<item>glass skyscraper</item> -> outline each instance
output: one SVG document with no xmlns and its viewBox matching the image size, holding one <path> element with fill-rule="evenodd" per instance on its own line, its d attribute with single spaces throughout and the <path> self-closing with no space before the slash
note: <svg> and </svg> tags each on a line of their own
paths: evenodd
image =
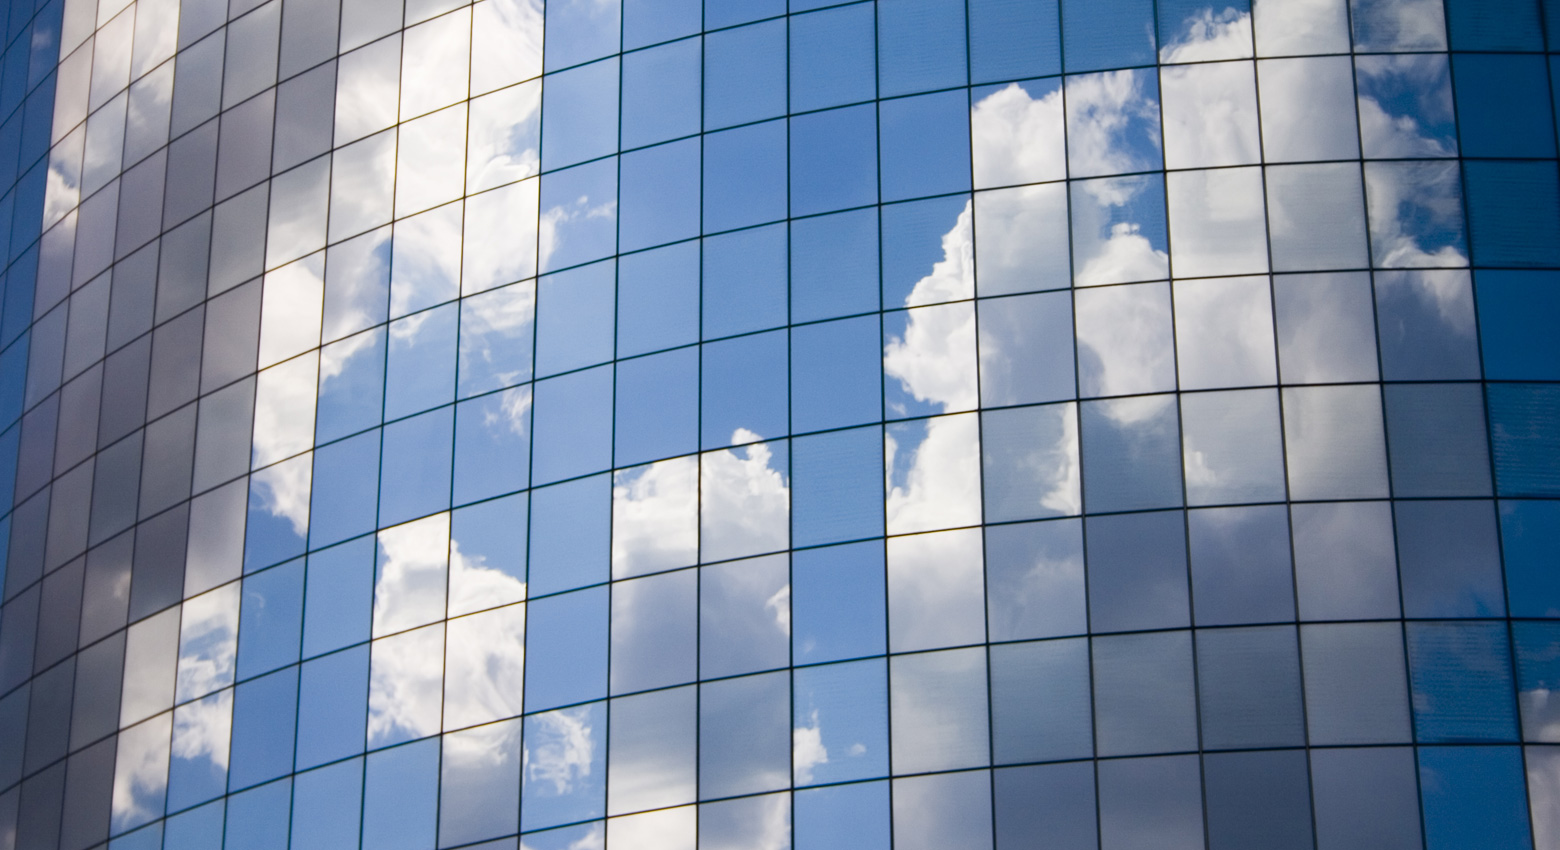
<svg viewBox="0 0 1560 850">
<path fill-rule="evenodd" d="M 1502 0 L 499 0 L 9 0 L 0 70 L 0 850 L 1031 850 L 1546 850 L 1560 842 L 1560 1 Z"/>
</svg>

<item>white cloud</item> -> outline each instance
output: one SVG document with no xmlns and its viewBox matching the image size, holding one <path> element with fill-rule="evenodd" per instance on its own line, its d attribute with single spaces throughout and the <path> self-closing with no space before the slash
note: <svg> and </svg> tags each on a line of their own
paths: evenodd
<svg viewBox="0 0 1560 850">
<path fill-rule="evenodd" d="M 722 560 L 785 549 L 789 542 L 789 488 L 785 475 L 785 459 L 777 459 L 770 444 L 755 442 L 759 435 L 739 427 L 733 433 L 731 442 L 749 445 L 704 453 L 699 478 L 702 495 L 700 526 L 700 547 L 702 561 Z"/>
<path fill-rule="evenodd" d="M 1551 847 L 1560 846 L 1560 748 L 1544 747 L 1527 747 L 1526 752 L 1527 784 L 1533 823 L 1535 847 Z"/>
<path fill-rule="evenodd" d="M 887 571 L 891 651 L 911 651 L 982 642 L 985 638 L 985 604 L 982 535 L 979 529 L 961 529 L 939 533 L 890 538 L 887 543 Z"/>
<path fill-rule="evenodd" d="M 1347 0 L 1284 0 L 1284 2 L 1258 2 L 1254 7 L 1256 39 L 1262 56 L 1347 52 L 1349 48 Z"/>
<path fill-rule="evenodd" d="M 685 566 L 697 561 L 699 540 L 699 460 L 697 456 L 685 456 L 616 472 L 613 479 L 613 514 L 612 561 L 614 578 L 621 578 Z"/>
<path fill-rule="evenodd" d="M 1371 162 L 1365 170 L 1368 208 L 1375 265 L 1390 268 L 1466 267 L 1468 258 L 1457 248 L 1448 244 L 1429 249 L 1421 243 L 1422 230 L 1440 228 L 1461 230 L 1462 209 L 1460 183 L 1457 162 Z"/>
<path fill-rule="evenodd" d="M 808 718 L 809 724 L 793 728 L 793 760 L 796 784 L 800 785 L 812 782 L 814 769 L 818 766 L 829 762 L 827 749 L 822 740 L 818 711 L 814 709 Z"/>
<path fill-rule="evenodd" d="M 119 733 L 112 794 L 112 822 L 117 832 L 163 815 L 170 747 L 171 713 L 166 713 Z"/>
<path fill-rule="evenodd" d="M 538 80 L 474 99 L 471 104 L 467 164 L 467 192 L 474 193 L 536 175 L 539 171 L 539 137 L 542 82 Z"/>
<path fill-rule="evenodd" d="M 232 721 L 233 690 L 227 689 L 202 699 L 182 706 L 174 712 L 172 756 L 187 760 L 205 759 L 223 773 L 228 769 Z"/>
<path fill-rule="evenodd" d="M 541 0 L 484 0 L 473 6 L 471 84 L 473 93 L 478 94 L 540 75 L 544 28 L 544 16 Z"/>
<path fill-rule="evenodd" d="M 1156 101 L 1144 94 L 1143 79 L 1152 79 L 1147 71 L 1123 70 L 1072 77 L 1066 85 L 1068 153 L 1071 177 L 1082 177 L 1124 173 L 1155 168 L 1159 163 L 1146 161 L 1130 149 L 1126 138 L 1135 124 L 1146 130 L 1150 143 L 1158 144 L 1159 107 Z"/>
<path fill-rule="evenodd" d="M 618 850 L 625 847 L 635 850 L 695 850 L 697 843 L 697 806 L 684 806 L 611 819 L 607 823 L 608 843 Z"/>
<path fill-rule="evenodd" d="M 524 600 L 526 596 L 527 585 L 524 581 L 500 569 L 488 566 L 484 555 L 467 555 L 461 551 L 459 541 L 453 538 L 450 542 L 449 613 L 454 616 Z"/>
<path fill-rule="evenodd" d="M 1163 68 L 1160 75 L 1163 106 L 1165 165 L 1169 168 L 1189 168 L 1249 164 L 1261 161 L 1256 95 L 1252 64 L 1245 62 L 1218 62 Z"/>
<path fill-rule="evenodd" d="M 369 700 L 368 735 L 370 746 L 378 746 L 433 735 L 439 731 L 444 657 L 444 624 L 438 624 L 376 640 L 372 646 Z"/>
<path fill-rule="evenodd" d="M 381 531 L 378 536 L 379 553 L 373 610 L 373 633 L 376 637 L 440 620 L 445 616 L 446 575 L 449 551 L 450 514 L 442 513 Z"/>
<path fill-rule="evenodd" d="M 1060 86 L 1036 100 L 1017 83 L 1012 83 L 978 101 L 971 110 L 972 150 L 974 186 L 979 188 L 1059 180 L 1066 178 L 1066 149 L 1062 92 Z"/>
<path fill-rule="evenodd" d="M 533 716 L 529 721 L 533 725 L 523 748 L 523 769 L 527 781 L 550 785 L 554 794 L 561 796 L 572 792 L 577 784 L 591 776 L 593 762 L 596 757 L 595 733 L 590 722 L 591 709 L 588 705 L 575 708 L 555 711 Z"/>
<path fill-rule="evenodd" d="M 1149 283 L 1081 290 L 1075 294 L 1075 317 L 1079 355 L 1080 390 L 1086 396 L 1104 396 L 1159 392 L 1175 389 L 1175 369 L 1170 300 L 1167 283 Z"/>
<path fill-rule="evenodd" d="M 240 582 L 233 582 L 189 600 L 183 605 L 175 701 L 182 702 L 204 696 L 232 684 L 234 680 L 240 601 Z"/>
<path fill-rule="evenodd" d="M 1253 45 L 1251 15 L 1229 6 L 1216 13 L 1211 6 L 1196 11 L 1185 19 L 1160 49 L 1160 60 L 1165 63 L 1199 62 L 1250 57 Z"/>
<path fill-rule="evenodd" d="M 468 8 L 455 11 L 405 29 L 405 43 L 402 55 L 402 82 L 400 88 L 400 116 L 402 120 L 446 106 L 466 97 L 472 29 L 472 20 Z"/>
<path fill-rule="evenodd" d="M 885 433 L 885 463 L 887 472 L 887 528 L 889 535 L 977 524 L 981 517 L 979 420 L 977 414 L 969 414 L 936 417 L 925 421 L 924 437 L 917 445 L 901 448 L 891 430 Z M 897 453 L 903 449 L 915 453 L 902 478 L 894 473 Z"/>
<path fill-rule="evenodd" d="M 444 680 L 444 729 L 451 730 L 518 715 L 522 712 L 525 651 L 525 605 L 521 603 L 451 620 L 447 623 Z"/>
<path fill-rule="evenodd" d="M 1148 239 L 1142 235 L 1138 224 L 1122 222 L 1111 225 L 1108 237 L 1094 246 L 1095 250 L 1092 256 L 1081 258 L 1080 268 L 1075 277 L 1076 285 L 1081 287 L 1123 282 L 1150 280 L 1167 277 L 1169 258 L 1166 252 L 1154 248 Z"/>
</svg>

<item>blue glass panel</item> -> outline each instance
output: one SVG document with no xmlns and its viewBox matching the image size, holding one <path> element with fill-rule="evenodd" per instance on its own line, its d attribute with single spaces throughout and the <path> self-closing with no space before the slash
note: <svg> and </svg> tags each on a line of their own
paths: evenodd
<svg viewBox="0 0 1560 850">
<path fill-rule="evenodd" d="M 869 209 L 793 221 L 791 227 L 790 291 L 792 321 L 799 323 L 871 311 L 879 308 L 878 223 L 876 210 Z"/>
<path fill-rule="evenodd" d="M 960 90 L 881 102 L 880 111 L 882 195 L 885 202 L 969 190 L 971 177 L 970 168 L 969 106 L 966 91 Z"/>
<path fill-rule="evenodd" d="M 703 226 L 706 233 L 743 227 L 783 218 L 787 212 L 786 137 L 786 122 L 782 120 L 752 125 L 707 135 L 704 139 Z"/>
<path fill-rule="evenodd" d="M 698 32 L 701 26 L 702 4 L 699 0 L 625 0 L 623 7 L 623 45 L 626 50 Z"/>
<path fill-rule="evenodd" d="M 623 59 L 623 81 L 621 121 L 622 146 L 627 149 L 698 133 L 701 127 L 701 40 L 694 38 L 626 55 Z M 692 2 L 695 13 L 693 30 L 697 30 L 698 2 Z M 661 2 L 690 2 L 690 0 L 657 0 Z"/>
<path fill-rule="evenodd" d="M 547 594 L 605 581 L 609 575 L 609 546 L 611 511 L 610 476 L 603 475 L 577 480 L 532 491 L 529 585 L 531 595 Z"/>
<path fill-rule="evenodd" d="M 1446 11 L 1451 37 L 1451 47 L 1455 50 L 1543 50 L 1543 37 L 1537 0 L 1446 0 Z"/>
<path fill-rule="evenodd" d="M 1378 271 L 1375 275 L 1377 323 L 1382 374 L 1388 380 L 1476 379 L 1479 375 L 1477 334 L 1471 284 L 1467 272 L 1456 270 L 1435 271 Z M 1480 271 L 1480 283 L 1490 273 Z"/>
<path fill-rule="evenodd" d="M 1404 614 L 1409 617 L 1503 617 L 1505 609 L 1495 517 L 1491 501 L 1399 501 L 1394 505 Z"/>
<path fill-rule="evenodd" d="M 544 376 L 577 369 L 611 360 L 613 352 L 614 276 L 615 263 L 608 261 L 542 277 L 538 293 L 538 325 L 536 347 L 536 374 Z"/>
<path fill-rule="evenodd" d="M 380 434 L 377 430 L 316 450 L 311 506 L 310 544 L 314 549 L 374 530 L 378 496 L 378 479 Z"/>
<path fill-rule="evenodd" d="M 1306 754 L 1301 751 L 1213 753 L 1204 759 L 1204 776 L 1209 850 L 1234 850 L 1247 847 L 1260 847 L 1272 850 L 1310 850 L 1313 846 L 1310 782 Z"/>
<path fill-rule="evenodd" d="M 1555 153 L 1555 133 L 1544 56 L 1459 54 L 1452 63 L 1455 82 L 1458 119 L 1463 155 L 1478 157 L 1553 157 Z"/>
<path fill-rule="evenodd" d="M 807 668 L 795 671 L 793 717 L 795 748 L 792 767 L 796 785 L 821 784 L 878 777 L 888 775 L 888 695 L 885 663 L 881 658 Z"/>
<path fill-rule="evenodd" d="M 969 4 L 971 82 L 979 83 L 1056 74 L 1061 72 L 1060 20 L 1057 0 L 972 0 Z"/>
<path fill-rule="evenodd" d="M 544 219 L 550 222 L 551 229 L 540 243 L 539 268 L 543 272 L 564 268 L 609 256 L 615 251 L 617 228 L 617 183 L 618 165 L 614 157 L 543 175 L 539 205 Z"/>
<path fill-rule="evenodd" d="M 1474 263 L 1492 266 L 1560 266 L 1560 181 L 1553 163 L 1497 162 L 1465 162 L 1468 212 Z"/>
<path fill-rule="evenodd" d="M 994 798 L 996 848 L 1000 850 L 1014 850 L 1040 844 L 1058 850 L 1095 850 L 1098 846 L 1094 773 L 1092 764 L 1088 761 L 994 770 L 993 794 Z"/>
<path fill-rule="evenodd" d="M 946 257 L 943 245 L 944 235 L 956 229 L 959 218 L 970 200 L 961 196 L 886 206 L 881 209 L 882 247 L 882 301 L 885 308 L 904 306 L 918 282 L 932 273 L 935 265 Z"/>
<path fill-rule="evenodd" d="M 1477 275 L 1478 319 L 1485 377 L 1497 380 L 1560 380 L 1560 336 L 1552 331 L 1560 325 L 1560 277 L 1552 272 L 1482 271 Z"/>
<path fill-rule="evenodd" d="M 880 4 L 878 12 L 878 71 L 881 96 L 890 96 L 966 84 L 967 79 L 965 12 L 964 3 L 954 0 L 900 0 Z"/>
<path fill-rule="evenodd" d="M 362 845 L 391 850 L 424 850 L 434 846 L 438 799 L 439 759 L 439 738 L 432 738 L 381 751 L 368 756 L 364 793 Z"/>
<path fill-rule="evenodd" d="M 394 420 L 453 400 L 455 388 L 455 365 L 457 346 L 458 304 L 447 305 L 400 319 L 391 324 L 385 398 L 385 419 Z"/>
<path fill-rule="evenodd" d="M 776 20 L 710 33 L 705 36 L 704 55 L 704 128 L 711 130 L 783 115 L 786 109 L 786 21 Z"/>
<path fill-rule="evenodd" d="M 545 36 L 545 70 L 550 71 L 578 64 L 618 51 L 620 42 L 620 24 L 622 13 L 618 0 L 603 2 L 596 0 L 556 0 L 546 5 Z"/>
<path fill-rule="evenodd" d="M 453 445 L 453 407 L 446 407 L 385 426 L 382 457 L 379 523 L 382 528 L 449 508 L 450 500 L 450 482 Z"/>
<path fill-rule="evenodd" d="M 458 392 L 462 398 L 482 392 L 511 386 L 530 379 L 532 374 L 535 295 L 531 284 L 524 282 L 466 298 L 461 304 Z"/>
<path fill-rule="evenodd" d="M 799 551 L 792 555 L 792 586 L 793 658 L 798 663 L 812 663 L 883 654 L 886 640 L 886 600 L 883 545 L 879 540 L 820 549 Z"/>
<path fill-rule="evenodd" d="M 169 760 L 167 810 L 174 811 L 221 796 L 227 785 L 227 755 L 220 751 L 228 746 L 227 736 L 218 730 L 231 721 L 232 692 L 222 692 L 180 707 L 175 712 L 175 743 Z"/>
<path fill-rule="evenodd" d="M 710 339 L 777 327 L 786 324 L 787 230 L 783 223 L 704 239 L 703 245 L 703 285 L 702 294 L 703 338 Z"/>
<path fill-rule="evenodd" d="M 291 850 L 334 850 L 357 845 L 359 837 L 363 768 L 362 761 L 355 759 L 296 776 L 295 781 L 295 796 L 292 813 L 292 837 Z"/>
<path fill-rule="evenodd" d="M 1312 787 L 1318 847 L 1341 850 L 1422 850 L 1418 786 L 1412 748 L 1381 748 L 1319 749 L 1312 751 Z"/>
<path fill-rule="evenodd" d="M 874 3 L 861 3 L 845 7 L 792 17 L 790 23 L 790 110 L 797 112 L 869 100 L 874 96 L 876 88 L 874 49 Z"/>
<path fill-rule="evenodd" d="M 304 656 L 309 657 L 367 640 L 369 635 L 375 555 L 373 537 L 363 537 L 340 546 L 313 553 L 308 560 L 303 641 Z"/>
<path fill-rule="evenodd" d="M 883 437 L 880 427 L 869 427 L 793 439 L 792 540 L 794 546 L 808 546 L 881 536 L 884 528 Z"/>
<path fill-rule="evenodd" d="M 607 692 L 608 596 L 606 587 L 600 587 L 534 600 L 528 604 L 525 704 L 529 712 L 603 698 Z"/>
<path fill-rule="evenodd" d="M 1182 512 L 1176 511 L 1091 517 L 1086 520 L 1086 544 L 1091 628 L 1096 631 L 1107 631 L 1181 627 L 1188 626 L 1185 527 Z"/>
<path fill-rule="evenodd" d="M 316 418 L 316 443 L 325 443 L 378 424 L 381 418 L 383 404 L 386 330 L 377 328 L 323 348 L 321 354 L 321 376 Z"/>
<path fill-rule="evenodd" d="M 617 343 L 619 357 L 627 357 L 695 342 L 699 339 L 700 257 L 700 242 L 688 242 L 622 257 L 619 261 Z"/>
<path fill-rule="evenodd" d="M 990 650 L 993 761 L 999 764 L 1086 758 L 1093 756 L 1093 731 L 1090 680 L 1089 641 L 1081 638 L 994 646 Z"/>
<path fill-rule="evenodd" d="M 1295 614 L 1288 511 L 1283 505 L 1196 510 L 1189 512 L 1188 519 L 1195 614 L 1198 625 L 1221 625 L 1292 620 Z"/>
<path fill-rule="evenodd" d="M 622 467 L 694 452 L 697 448 L 699 404 L 698 349 L 689 347 L 643 358 L 621 361 L 617 364 L 614 466 Z"/>
<path fill-rule="evenodd" d="M 309 661 L 302 665 L 298 709 L 297 768 L 303 769 L 363 752 L 366 728 L 369 663 L 369 648 L 365 645 Z"/>
<path fill-rule="evenodd" d="M 1154 63 L 1157 52 L 1153 0 L 1062 0 L 1063 43 L 1065 66 L 1068 72 L 1090 71 Z"/>
<path fill-rule="evenodd" d="M 1501 547 L 1504 558 L 1506 586 L 1511 608 L 1510 615 L 1518 617 L 1560 617 L 1560 572 L 1553 568 L 1560 560 L 1560 502 L 1503 500 L 1499 504 Z"/>
<path fill-rule="evenodd" d="M 525 721 L 526 763 L 521 787 L 522 829 L 531 830 L 601 817 L 605 811 L 606 746 L 607 714 L 604 701 L 572 708 L 528 716 Z"/>
<path fill-rule="evenodd" d="M 286 850 L 288 843 L 288 812 L 291 801 L 291 780 L 287 779 L 235 795 L 229 799 L 224 850 Z"/>
<path fill-rule="evenodd" d="M 1492 850 L 1524 850 L 1531 846 L 1531 839 L 1521 753 L 1517 747 L 1426 747 L 1419 750 L 1419 769 L 1427 850 L 1445 850 L 1475 846 Z"/>
<path fill-rule="evenodd" d="M 1486 388 L 1498 493 L 1503 496 L 1560 496 L 1560 388 L 1536 384 L 1491 384 Z"/>
<path fill-rule="evenodd" d="M 148 840 L 148 850 L 155 850 L 160 847 L 164 850 L 221 850 L 223 843 L 223 834 L 226 818 L 225 801 L 217 801 L 210 804 L 171 817 L 167 820 L 160 845 L 150 840 L 156 833 L 150 829 L 137 832 L 133 836 Z M 117 850 L 121 847 L 131 845 L 132 837 L 128 836 L 116 841 L 113 846 Z M 241 799 L 235 803 L 235 815 L 242 818 L 239 810 L 247 800 Z"/>
<path fill-rule="evenodd" d="M 304 560 L 298 559 L 250 576 L 244 580 L 239 633 L 237 675 L 240 681 L 298 661 L 302 632 L 304 577 Z"/>
<path fill-rule="evenodd" d="M 877 199 L 877 115 L 870 104 L 795 117 L 791 119 L 791 207 L 793 215 L 807 215 L 874 203 Z"/>
<path fill-rule="evenodd" d="M 725 0 L 721 2 L 709 4 L 705 10 L 705 29 L 716 29 L 783 14 L 787 10 L 783 0 Z"/>
<path fill-rule="evenodd" d="M 530 411 L 532 396 L 530 386 L 523 386 L 459 403 L 456 411 L 453 499 L 455 504 L 462 504 L 522 489 L 528 482 L 530 459 Z"/>
<path fill-rule="evenodd" d="M 295 713 L 297 706 L 298 668 L 291 668 L 239 685 L 236 690 L 233 713 L 232 749 L 229 777 L 230 788 L 242 788 L 280 776 L 291 771 L 295 728 Z"/>
<path fill-rule="evenodd" d="M 795 327 L 792 332 L 792 379 L 794 390 L 792 409 L 792 426 L 796 433 L 855 425 L 879 420 L 882 416 L 881 388 L 882 384 L 879 322 L 875 315 Z"/>
<path fill-rule="evenodd" d="M 625 154 L 621 160 L 620 187 L 620 250 L 631 251 L 699 235 L 699 200 L 700 150 L 697 138 Z"/>
<path fill-rule="evenodd" d="M 608 365 L 537 382 L 534 418 L 534 452 L 533 479 L 535 483 L 546 483 L 605 469 L 610 465 L 612 392 L 613 370 Z"/>
<path fill-rule="evenodd" d="M 273 490 L 258 475 L 251 478 L 245 532 L 246 537 L 244 559 L 245 570 L 252 570 L 270 565 L 303 554 L 306 546 L 307 526 L 305 517 L 301 528 L 294 525 L 293 518 L 286 516 L 274 502 Z M 0 445 L 0 457 L 6 456 L 4 447 Z M 306 464 L 310 461 L 305 458 L 298 462 Z"/>
<path fill-rule="evenodd" d="M 704 449 L 711 449 L 754 440 L 784 436 L 787 431 L 787 334 L 781 330 L 703 345 L 701 444 Z"/>
<path fill-rule="evenodd" d="M 795 850 L 890 850 L 889 784 L 885 781 L 798 791 L 794 797 L 794 816 L 793 837 Z"/>
<path fill-rule="evenodd" d="M 1508 636 L 1504 624 L 1466 623 L 1408 623 L 1407 640 L 1416 732 L 1421 743 L 1483 742 L 1516 740 L 1517 732 L 1512 695 L 1513 687 Z"/>
<path fill-rule="evenodd" d="M 1090 511 L 1133 510 L 1178 505 L 1182 499 L 1181 466 L 1177 413 L 1172 396 L 1147 396 L 1109 401 L 1086 402 L 1081 405 L 1083 481 L 1086 508 Z"/>
</svg>

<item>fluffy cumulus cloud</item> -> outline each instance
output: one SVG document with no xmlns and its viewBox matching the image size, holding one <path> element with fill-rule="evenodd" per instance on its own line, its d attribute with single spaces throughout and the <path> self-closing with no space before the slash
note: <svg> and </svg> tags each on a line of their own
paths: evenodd
<svg viewBox="0 0 1560 850">
<path fill-rule="evenodd" d="M 1211 6 L 1198 10 L 1186 18 L 1160 49 L 1160 60 L 1165 63 L 1201 62 L 1252 56 L 1252 30 L 1251 15 L 1229 6 L 1217 12 Z"/>
<path fill-rule="evenodd" d="M 525 599 L 525 582 L 486 563 L 485 557 L 463 553 L 458 542 L 450 539 L 450 520 L 447 512 L 386 530 L 379 534 L 379 563 L 375 585 L 374 634 L 382 637 L 373 645 L 369 723 L 371 740 L 392 741 L 434 734 L 440 727 L 442 693 L 444 728 L 458 728 L 520 714 L 524 665 L 524 606 L 515 604 L 437 624 L 446 614 L 445 596 L 448 585 L 451 612 L 459 613 Z"/>
<path fill-rule="evenodd" d="M 613 847 L 630 847 L 639 850 L 694 850 L 697 845 L 697 808 L 692 805 L 615 818 L 608 821 L 608 837 Z"/>
<path fill-rule="evenodd" d="M 1017 83 L 1012 83 L 979 100 L 971 110 L 972 154 L 975 187 L 979 188 L 1058 180 L 1066 178 L 1066 149 L 1062 92 L 1059 86 L 1037 98 Z"/>
<path fill-rule="evenodd" d="M 698 504 L 699 460 L 697 456 L 685 456 L 614 473 L 612 559 L 614 576 L 621 578 L 694 564 L 698 555 Z"/>
<path fill-rule="evenodd" d="M 758 435 L 740 427 L 733 432 L 732 442 L 747 444 L 694 456 L 674 458 L 615 473 L 613 493 L 614 522 L 612 552 L 614 575 L 621 578 L 685 566 L 696 562 L 724 560 L 785 549 L 789 539 L 789 485 L 786 478 L 787 459 L 777 453 L 784 445 L 756 442 Z"/>
<path fill-rule="evenodd" d="M 978 399 L 974 309 L 970 303 L 942 303 L 974 296 L 972 206 L 966 203 L 953 228 L 941 238 L 943 257 L 914 286 L 904 302 L 910 307 L 902 335 L 891 336 L 884 348 L 883 365 L 886 378 L 897 381 L 904 394 L 940 413 L 975 409 Z M 978 424 L 974 416 L 935 417 L 908 428 L 892 429 L 885 438 L 889 532 L 893 534 L 980 521 Z M 913 444 L 900 446 L 902 439 L 914 439 Z"/>
</svg>

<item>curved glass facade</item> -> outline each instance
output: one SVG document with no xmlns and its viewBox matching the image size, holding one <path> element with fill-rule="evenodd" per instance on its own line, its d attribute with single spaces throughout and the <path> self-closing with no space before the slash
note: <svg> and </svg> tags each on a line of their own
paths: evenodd
<svg viewBox="0 0 1560 850">
<path fill-rule="evenodd" d="M 1555 157 L 1560 5 L 1536 0 L 792 0 L 113 0 L 11 0 L 0 62 L 0 480 L 0 850 L 715 850 L 1246 850 L 1536 850 L 1560 844 L 1560 492 L 1560 176 Z"/>
</svg>

